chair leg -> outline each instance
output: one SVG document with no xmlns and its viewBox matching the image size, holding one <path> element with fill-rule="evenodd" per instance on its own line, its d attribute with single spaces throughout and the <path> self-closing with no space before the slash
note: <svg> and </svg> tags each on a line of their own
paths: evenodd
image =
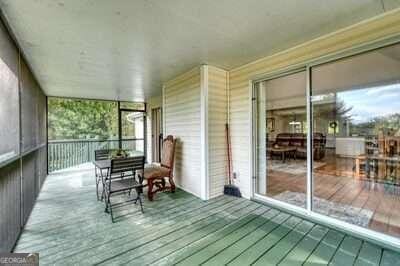
<svg viewBox="0 0 400 266">
<path fill-rule="evenodd" d="M 153 194 L 154 196 L 153 189 L 153 179 L 148 179 L 148 197 L 149 201 L 152 201 L 153 199 Z"/>
<path fill-rule="evenodd" d="M 99 194 L 98 189 L 99 185 L 98 187 L 99 183 L 99 180 L 97 176 L 97 174 L 95 175 L 96 189 L 96 196 L 98 201 L 99 199 Z"/>
<path fill-rule="evenodd" d="M 113 214 L 112 210 L 112 206 L 110 198 L 110 195 L 109 195 L 107 200 L 110 214 L 111 216 L 111 220 L 113 224 L 114 222 Z"/>
<path fill-rule="evenodd" d="M 176 188 L 175 184 L 173 180 L 173 177 L 169 177 L 169 181 L 171 189 L 171 192 L 175 192 L 175 188 Z"/>
<path fill-rule="evenodd" d="M 165 191 L 166 186 L 166 182 L 165 178 L 163 178 L 161 179 L 162 185 L 162 190 Z"/>
<path fill-rule="evenodd" d="M 139 189 L 136 189 L 137 195 L 137 200 L 139 200 L 139 203 L 141 208 L 141 212 L 144 213 L 143 207 L 142 203 L 141 194 L 139 191 Z M 136 202 L 135 203 L 136 205 Z"/>
<path fill-rule="evenodd" d="M 103 192 L 104 196 L 105 210 L 106 213 L 110 212 L 108 210 L 108 198 L 107 193 Z"/>
<path fill-rule="evenodd" d="M 141 212 L 144 213 L 142 202 L 142 200 L 139 194 L 139 201 L 141 209 Z"/>
</svg>

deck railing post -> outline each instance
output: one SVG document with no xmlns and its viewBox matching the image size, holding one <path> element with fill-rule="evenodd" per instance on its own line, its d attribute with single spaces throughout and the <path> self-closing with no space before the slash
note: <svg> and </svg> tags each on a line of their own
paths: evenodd
<svg viewBox="0 0 400 266">
<path fill-rule="evenodd" d="M 90 149 L 89 144 L 90 146 L 90 142 L 87 142 L 87 162 L 91 161 L 90 160 L 90 156 L 89 158 L 90 154 L 89 151 Z"/>
</svg>

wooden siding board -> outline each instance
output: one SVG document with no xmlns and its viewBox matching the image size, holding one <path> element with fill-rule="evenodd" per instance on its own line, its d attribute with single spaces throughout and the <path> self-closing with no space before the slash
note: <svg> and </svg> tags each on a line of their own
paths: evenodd
<svg viewBox="0 0 400 266">
<path fill-rule="evenodd" d="M 189 191 L 200 197 L 200 169 L 201 159 L 199 155 L 201 150 L 200 143 L 201 130 L 200 119 L 200 68 L 195 68 L 187 72 L 164 84 L 164 109 L 163 118 L 165 121 L 165 127 L 164 129 L 165 135 L 173 135 L 177 140 L 175 155 L 175 164 L 174 175 L 177 185 L 188 191 Z"/>
<path fill-rule="evenodd" d="M 226 140 L 225 125 L 227 121 L 227 80 L 228 76 L 226 71 L 215 67 L 209 67 L 208 70 L 208 146 L 208 160 L 209 164 L 208 168 L 209 186 L 209 194 L 210 198 L 222 195 L 224 186 L 227 178 L 227 161 Z"/>
</svg>

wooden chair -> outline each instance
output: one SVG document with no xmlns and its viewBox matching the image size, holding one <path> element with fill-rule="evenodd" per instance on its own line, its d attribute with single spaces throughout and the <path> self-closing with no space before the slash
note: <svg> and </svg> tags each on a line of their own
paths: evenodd
<svg viewBox="0 0 400 266">
<path fill-rule="evenodd" d="M 176 141 L 170 134 L 169 136 L 163 140 L 163 145 L 160 164 L 152 164 L 145 167 L 144 172 L 144 178 L 147 182 L 146 186 L 148 187 L 148 199 L 152 202 L 154 194 L 160 191 L 170 190 L 171 192 L 175 192 L 175 184 L 173 178 L 173 174 L 174 156 Z M 166 179 L 168 179 L 170 186 L 166 187 Z"/>
<path fill-rule="evenodd" d="M 113 207 L 120 205 L 122 205 L 126 202 L 134 201 L 135 205 L 139 201 L 142 213 L 143 213 L 143 208 L 142 204 L 141 195 L 143 188 L 143 179 L 142 174 L 144 170 L 144 165 L 145 159 L 143 155 L 138 157 L 122 158 L 112 159 L 110 169 L 103 182 L 104 186 L 105 202 L 105 212 L 110 213 L 112 222 L 114 222 Z M 124 192 L 129 192 L 129 196 L 132 190 L 136 190 L 136 197 L 128 200 L 124 202 L 112 203 L 111 201 L 111 197 L 116 194 L 120 194 Z"/>
</svg>

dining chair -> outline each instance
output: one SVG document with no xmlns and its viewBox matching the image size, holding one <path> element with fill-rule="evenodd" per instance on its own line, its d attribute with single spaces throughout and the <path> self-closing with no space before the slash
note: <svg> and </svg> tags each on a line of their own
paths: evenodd
<svg viewBox="0 0 400 266">
<path fill-rule="evenodd" d="M 144 170 L 144 178 L 146 181 L 146 185 L 148 188 L 147 194 L 150 201 L 152 201 L 155 193 L 162 191 L 169 190 L 174 193 L 175 189 L 175 184 L 173 178 L 174 154 L 175 153 L 176 139 L 174 139 L 172 135 L 168 135 L 163 141 L 163 145 L 160 164 L 155 164 L 147 165 Z M 167 188 L 166 183 L 167 178 L 170 185 Z"/>
<path fill-rule="evenodd" d="M 110 213 L 112 222 L 114 222 L 113 207 L 124 204 L 124 203 L 133 201 L 136 204 L 138 200 L 140 204 L 141 211 L 143 214 L 143 208 L 141 196 L 143 189 L 143 173 L 144 169 L 145 157 L 143 156 L 138 156 L 136 157 L 120 158 L 112 159 L 110 169 L 105 177 L 103 182 L 104 186 L 105 204 L 106 206 L 105 211 Z M 118 202 L 113 204 L 111 200 L 112 196 L 117 195 L 123 194 L 123 192 L 128 192 L 130 198 L 132 190 L 135 190 L 136 194 L 136 197 L 122 202 Z"/>
</svg>

